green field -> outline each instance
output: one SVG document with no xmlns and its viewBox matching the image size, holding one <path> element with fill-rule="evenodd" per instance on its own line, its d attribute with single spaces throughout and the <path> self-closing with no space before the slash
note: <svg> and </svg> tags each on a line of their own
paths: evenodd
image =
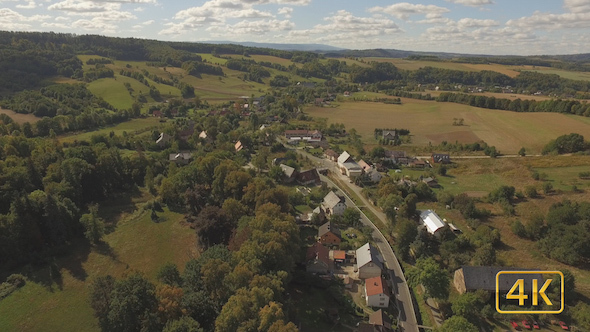
<svg viewBox="0 0 590 332">
<path fill-rule="evenodd" d="M 347 129 L 355 128 L 366 144 L 377 144 L 374 134 L 374 128 L 405 128 L 411 130 L 412 146 L 425 146 L 431 143 L 435 145 L 443 141 L 452 142 L 472 143 L 483 140 L 490 145 L 496 146 L 501 153 L 514 154 L 523 146 L 530 153 L 539 153 L 550 140 L 564 134 L 575 132 L 590 138 L 590 118 L 552 113 L 522 113 L 478 108 L 454 103 L 442 103 L 402 98 L 403 105 L 393 105 L 370 102 L 346 102 L 337 107 L 308 107 L 305 112 L 314 117 L 329 118 L 328 123 L 343 123 Z M 452 126 L 453 118 L 464 118 L 465 126 Z"/>
<path fill-rule="evenodd" d="M 63 142 L 71 143 L 75 141 L 89 140 L 93 135 L 100 134 L 109 134 L 112 130 L 116 135 L 121 135 L 125 131 L 131 133 L 148 127 L 157 126 L 159 123 L 159 119 L 152 117 L 146 118 L 139 118 L 130 120 L 113 126 L 102 128 L 96 130 L 75 134 L 70 134 L 59 137 L 60 142 L 65 143 Z"/>
<path fill-rule="evenodd" d="M 115 231 L 105 236 L 105 244 L 94 247 L 79 243 L 76 250 L 70 250 L 75 253 L 55 260 L 61 275 L 50 277 L 49 267 L 29 268 L 22 272 L 30 278 L 27 284 L 0 302 L 0 331 L 99 331 L 98 323 L 89 304 L 89 286 L 94 277 L 109 274 L 119 278 L 130 271 L 140 271 L 153 281 L 158 268 L 168 262 L 176 263 L 181 270 L 189 259 L 196 254 L 196 237 L 191 229 L 182 225 L 183 215 L 167 211 L 158 214 L 164 219 L 159 223 L 152 222 L 149 213 L 133 213 L 136 203 L 143 201 L 147 197 L 136 197 L 133 202 L 113 203 L 109 205 L 111 220 L 118 223 Z"/>
<path fill-rule="evenodd" d="M 540 173 L 544 173 L 548 176 L 547 180 L 550 181 L 555 189 L 567 190 L 571 190 L 574 185 L 581 189 L 586 190 L 590 189 L 590 180 L 582 179 L 579 178 L 579 173 L 584 172 L 590 172 L 590 165 L 583 166 L 559 167 L 533 168 Z"/>
<path fill-rule="evenodd" d="M 526 71 L 531 71 L 538 72 L 544 74 L 556 74 L 562 77 L 567 79 L 578 80 L 590 80 L 590 72 L 577 72 L 564 70 L 555 68 L 543 67 L 532 67 L 535 69 L 526 69 Z"/>
</svg>

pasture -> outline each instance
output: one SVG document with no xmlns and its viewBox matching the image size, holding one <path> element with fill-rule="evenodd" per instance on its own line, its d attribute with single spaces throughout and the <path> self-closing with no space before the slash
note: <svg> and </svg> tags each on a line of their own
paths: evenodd
<svg viewBox="0 0 590 332">
<path fill-rule="evenodd" d="M 405 128 L 411 131 L 411 146 L 426 146 L 430 143 L 436 145 L 444 141 L 451 142 L 470 143 L 482 141 L 494 146 L 502 153 L 515 154 L 522 146 L 530 153 L 539 153 L 550 140 L 564 134 L 575 133 L 590 137 L 590 118 L 554 113 L 522 113 L 478 108 L 460 104 L 418 100 L 402 98 L 402 105 L 393 105 L 371 102 L 344 102 L 338 107 L 308 107 L 305 112 L 314 117 L 328 119 L 328 123 L 343 123 L 347 129 L 355 128 L 361 136 L 365 144 L 377 144 L 374 134 L 374 128 Z M 454 118 L 463 118 L 465 126 L 456 126 L 452 125 Z"/>
<path fill-rule="evenodd" d="M 371 61 L 384 62 L 390 62 L 400 69 L 409 70 L 416 70 L 425 67 L 429 67 L 465 71 L 473 71 L 477 72 L 486 70 L 491 71 L 495 71 L 506 75 L 512 77 L 518 76 L 519 72 L 512 68 L 514 66 L 509 66 L 497 64 L 473 64 L 444 61 L 409 60 L 408 59 L 392 58 L 385 58 L 369 57 L 363 59 L 367 62 Z"/>
<path fill-rule="evenodd" d="M 531 67 L 530 69 L 526 69 L 526 71 L 531 71 L 538 72 L 544 74 L 555 74 L 567 79 L 578 80 L 590 80 L 590 72 L 581 72 L 569 71 L 556 68 L 548 67 Z"/>
<path fill-rule="evenodd" d="M 51 266 L 29 267 L 20 272 L 27 275 L 29 279 L 26 285 L 0 302 L 0 331 L 100 331 L 97 320 L 89 303 L 89 285 L 95 277 L 109 274 L 119 278 L 132 271 L 142 272 L 150 279 L 154 281 L 158 269 L 164 264 L 170 262 L 176 263 L 181 271 L 189 258 L 197 256 L 196 237 L 194 231 L 182 224 L 183 215 L 166 210 L 158 214 L 163 220 L 157 224 L 151 221 L 149 212 L 138 212 L 139 205 L 148 199 L 148 195 L 139 195 L 131 199 L 125 198 L 109 203 L 109 208 L 101 211 L 104 218 L 117 228 L 103 238 L 104 243 L 97 246 L 89 246 L 85 243 L 75 243 L 76 248 L 71 255 L 55 258 Z"/>
</svg>

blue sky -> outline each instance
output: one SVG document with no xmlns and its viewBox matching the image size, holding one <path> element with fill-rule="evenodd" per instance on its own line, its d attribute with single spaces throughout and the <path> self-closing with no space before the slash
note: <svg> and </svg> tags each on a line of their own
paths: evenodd
<svg viewBox="0 0 590 332">
<path fill-rule="evenodd" d="M 491 54 L 515 54 L 520 55 L 590 53 L 590 0 L 417 0 L 397 1 L 375 0 L 214 0 L 207 1 L 154 0 L 0 0 L 0 30 L 48 31 L 181 41 L 196 41 L 219 40 L 288 43 L 321 43 L 350 49 L 387 48 L 421 51 L 434 51 Z"/>
</svg>

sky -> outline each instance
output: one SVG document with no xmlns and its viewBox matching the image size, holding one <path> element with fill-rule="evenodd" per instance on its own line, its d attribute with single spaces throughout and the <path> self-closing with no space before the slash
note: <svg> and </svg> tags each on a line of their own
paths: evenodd
<svg viewBox="0 0 590 332">
<path fill-rule="evenodd" d="M 116 0 L 0 0 L 0 30 L 25 31 L 50 31 L 80 34 L 97 34 L 120 37 L 132 37 L 174 41 L 247 41 L 271 43 L 317 43 L 352 49 L 381 48 L 420 51 L 505 55 L 528 55 L 590 53 L 590 0 L 410 0 L 402 1 L 372 0 Z"/>
</svg>

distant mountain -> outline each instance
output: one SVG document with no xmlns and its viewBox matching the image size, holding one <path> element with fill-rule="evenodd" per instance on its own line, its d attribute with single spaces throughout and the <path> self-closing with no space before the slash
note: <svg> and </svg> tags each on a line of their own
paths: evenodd
<svg viewBox="0 0 590 332">
<path fill-rule="evenodd" d="M 218 44 L 233 44 L 240 45 L 248 47 L 269 48 L 273 49 L 289 51 L 315 51 L 319 52 L 336 51 L 341 51 L 345 49 L 323 44 L 293 44 L 271 43 L 245 42 L 223 41 L 208 41 L 203 43 Z"/>
<path fill-rule="evenodd" d="M 324 52 L 326 56 L 343 57 L 377 57 L 400 58 L 406 58 L 410 56 L 429 57 L 435 57 L 444 59 L 460 57 L 489 57 L 489 55 L 477 54 L 464 54 L 458 53 L 436 52 L 410 51 L 393 49 L 372 49 L 354 50 L 342 49 L 340 50 Z"/>
</svg>

